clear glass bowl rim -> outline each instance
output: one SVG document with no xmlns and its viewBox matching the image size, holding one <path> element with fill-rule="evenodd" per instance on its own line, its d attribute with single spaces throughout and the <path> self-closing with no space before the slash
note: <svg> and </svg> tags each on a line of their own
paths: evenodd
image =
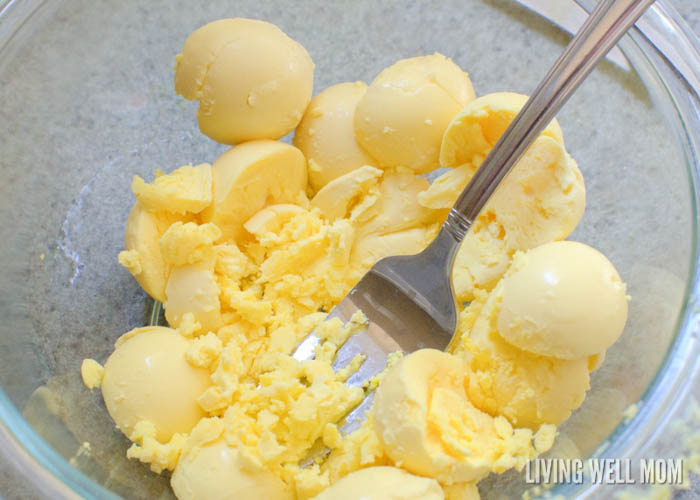
<svg viewBox="0 0 700 500">
<path fill-rule="evenodd" d="M 594 455 L 602 457 L 632 456 L 641 445 L 658 436 L 671 407 L 679 404 L 687 395 L 695 379 L 700 379 L 700 342 L 697 338 L 700 316 L 695 303 L 700 292 L 698 241 L 698 202 L 700 191 L 700 98 L 689 89 L 678 90 L 667 84 L 669 79 L 680 79 L 670 66 L 656 63 L 650 55 L 657 50 L 637 31 L 633 31 L 620 42 L 622 49 L 644 82 L 657 105 L 661 104 L 667 123 L 678 140 L 686 165 L 693 211 L 691 259 L 688 284 L 677 321 L 674 339 L 661 366 L 642 398 L 646 402 L 636 416 L 629 422 L 618 426 Z M 73 467 L 36 433 L 0 387 L 0 448 L 17 470 L 40 492 L 50 498 L 77 498 L 118 499 L 116 495 L 102 487 Z M 700 45 L 693 33 L 666 0 L 658 0 L 648 14 L 649 21 L 660 29 L 656 32 L 682 56 L 687 64 L 700 76 Z M 45 0 L 10 0 L 0 3 L 0 53 L 26 22 L 49 1 Z M 586 498 L 595 495 L 601 485 L 560 485 L 549 493 L 569 498 Z M 697 105 L 689 107 L 682 104 L 688 99 Z M 592 7 L 592 0 L 582 0 L 588 7 Z"/>
</svg>

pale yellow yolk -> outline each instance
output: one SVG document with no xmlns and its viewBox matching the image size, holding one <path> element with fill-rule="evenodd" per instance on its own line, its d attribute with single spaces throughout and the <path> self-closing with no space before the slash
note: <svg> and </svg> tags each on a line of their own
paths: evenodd
<svg viewBox="0 0 700 500">
<path fill-rule="evenodd" d="M 317 473 L 312 476 L 306 485 L 309 489 L 309 496 L 312 496 L 352 472 L 368 467 L 386 465 L 391 465 L 391 461 L 386 455 L 373 424 L 372 417 L 368 414 L 368 419 L 355 431 L 347 436 L 339 443 L 325 443 L 333 450 L 321 466 L 321 476 Z"/>
<path fill-rule="evenodd" d="M 189 166 L 180 167 L 167 175 L 157 170 L 155 180 L 149 185 L 136 175 L 132 184 L 132 189 L 139 200 L 134 204 L 128 218 L 125 231 L 125 250 L 119 254 L 119 262 L 128 269 L 145 291 L 155 300 L 165 301 L 165 288 L 170 271 L 171 262 L 166 261 L 161 250 L 161 238 L 174 223 L 188 223 L 194 220 L 194 215 L 212 202 L 212 177 L 210 164 L 202 164 L 195 167 Z"/>
<path fill-rule="evenodd" d="M 310 203 L 312 207 L 319 208 L 324 216 L 330 221 L 350 216 L 352 211 L 362 199 L 366 198 L 368 194 L 377 192 L 378 187 L 383 171 L 370 166 L 363 166 L 336 178 L 328 183 L 315 194 Z"/>
<path fill-rule="evenodd" d="M 127 221 L 125 232 L 125 250 L 119 254 L 119 263 L 129 270 L 142 288 L 153 298 L 160 301 L 165 300 L 165 288 L 170 268 L 164 260 L 159 245 L 160 238 L 172 224 L 181 218 L 168 212 L 161 211 L 153 212 L 146 209 L 140 202 L 136 202 L 132 208 Z"/>
<path fill-rule="evenodd" d="M 419 253 L 434 239 L 437 227 L 433 228 L 417 228 L 407 229 L 387 234 L 370 234 L 358 239 L 353 248 L 351 260 L 352 264 L 361 270 L 369 268 L 379 259 L 393 255 L 411 255 Z"/>
<path fill-rule="evenodd" d="M 200 214 L 204 222 L 212 222 L 219 227 L 225 240 L 240 241 L 245 238 L 244 223 L 261 209 L 270 204 L 304 201 L 307 181 L 306 164 L 303 154 L 297 149 L 284 143 L 275 141 L 253 141 L 236 146 L 221 155 L 213 164 L 213 203 Z"/>
<path fill-rule="evenodd" d="M 160 250 L 164 261 L 171 266 L 179 266 L 213 259 L 213 244 L 221 237 L 221 232 L 218 227 L 211 223 L 199 225 L 193 222 L 183 223 L 179 221 L 172 224 L 161 237 L 159 241 Z"/>
<path fill-rule="evenodd" d="M 409 171 L 386 172 L 376 188 L 372 185 L 363 201 L 356 202 L 349 216 L 357 228 L 351 256 L 352 268 L 359 270 L 360 274 L 353 274 L 353 279 L 357 279 L 380 258 L 391 255 L 408 255 L 420 252 L 432 241 L 445 215 L 445 211 L 426 208 L 417 203 L 417 196 L 429 185 L 426 180 Z"/>
<path fill-rule="evenodd" d="M 187 213 L 199 213 L 211 203 L 212 191 L 212 178 L 211 165 L 205 163 L 195 166 L 183 166 L 166 175 L 157 170 L 155 180 L 151 183 L 146 183 L 140 176 L 134 176 L 132 184 L 132 190 L 137 198 L 146 209 L 153 211 L 163 211 L 183 215 Z"/>
<path fill-rule="evenodd" d="M 303 208 L 292 204 L 279 204 L 269 206 L 259 212 L 249 219 L 244 225 L 245 230 L 260 239 L 271 233 L 279 233 L 287 223 L 291 221 L 296 216 L 306 212 Z"/>
<path fill-rule="evenodd" d="M 296 217 L 279 233 L 259 240 L 266 252 L 266 258 L 260 265 L 261 278 L 269 284 L 267 289 L 269 298 L 285 301 L 291 298 L 296 298 L 299 305 L 307 304 L 313 307 L 329 307 L 341 298 L 351 286 L 348 277 L 350 254 L 354 240 L 354 228 L 345 219 L 327 225 L 316 213 L 307 212 Z M 314 312 L 310 307 L 307 313 Z"/>
<path fill-rule="evenodd" d="M 514 467 L 521 468 L 535 453 L 532 442 L 533 434 L 529 429 L 514 429 L 504 417 L 493 417 L 473 407 L 465 391 L 466 366 L 460 358 L 437 350 L 423 349 L 408 355 L 389 371 L 380 384 L 372 410 L 372 417 L 386 453 L 395 463 L 412 473 L 435 478 L 446 484 L 461 483 L 479 480 L 492 471 L 501 471 Z"/>
<path fill-rule="evenodd" d="M 376 202 L 355 217 L 359 228 L 357 233 L 361 236 L 375 234 L 386 234 L 417 227 L 424 227 L 443 220 L 446 215 L 444 211 L 426 208 L 416 202 L 420 193 L 430 186 L 427 180 L 410 172 L 403 171 L 386 173 L 380 183 Z"/>
<path fill-rule="evenodd" d="M 498 92 L 480 97 L 474 100 L 457 114 L 448 126 L 442 139 L 440 154 L 440 167 L 452 169 L 433 182 L 431 187 L 418 198 L 424 206 L 435 208 L 450 208 L 507 127 L 527 101 L 527 96 L 509 92 Z M 555 118 L 540 135 L 549 137 L 564 146 L 563 135 Z"/>
<path fill-rule="evenodd" d="M 375 161 L 356 143 L 353 120 L 357 104 L 367 91 L 367 86 L 361 82 L 337 84 L 326 89 L 313 98 L 302 120 L 296 129 L 293 142 L 306 156 L 309 168 L 309 184 L 313 191 L 317 191 L 334 179 L 361 167 L 374 165 Z"/>
<path fill-rule="evenodd" d="M 218 20 L 201 27 L 190 35 L 176 60 L 175 77 L 175 92 L 191 100 L 199 100 L 198 120 L 201 132 L 222 144 L 232 144 L 259 139 L 277 139 L 287 134 L 298 124 L 311 98 L 314 65 L 307 51 L 298 43 L 290 38 L 277 27 L 269 23 L 250 19 L 235 18 Z"/>
<path fill-rule="evenodd" d="M 478 297 L 459 316 L 464 323 L 459 329 L 463 334 L 454 352 L 466 359 L 469 372 L 467 391 L 468 398 L 475 406 L 491 415 L 504 415 L 514 426 L 534 429 L 543 424 L 560 424 L 581 404 L 589 387 L 589 360 L 585 358 L 572 360 L 565 360 L 536 355 L 522 350 L 505 341 L 498 332 L 498 320 L 503 293 L 503 280 L 484 298 Z M 464 326 L 471 323 L 472 327 L 468 329 Z"/>
<path fill-rule="evenodd" d="M 176 328 L 180 327 L 185 315 L 189 314 L 199 326 L 194 332 L 216 332 L 223 324 L 219 296 L 220 290 L 214 274 L 214 261 L 210 260 L 193 264 L 188 264 L 175 267 L 171 271 L 165 291 L 167 299 L 164 303 L 165 315 L 170 325 Z"/>
<path fill-rule="evenodd" d="M 515 251 L 531 249 L 541 244 L 564 238 L 573 231 L 583 214 L 585 206 L 585 190 L 582 177 L 576 165 L 558 142 L 549 137 L 541 136 L 529 148 L 480 213 L 466 237 L 456 256 L 453 277 L 456 295 L 461 302 L 471 300 L 476 289 L 491 290 L 506 270 Z"/>
<path fill-rule="evenodd" d="M 347 386 L 333 371 L 327 361 L 312 361 L 300 363 L 286 356 L 269 355 L 266 361 L 268 371 L 258 377 L 259 386 L 243 382 L 238 389 L 240 394 L 235 403 L 226 409 L 222 420 L 230 436 L 234 436 L 240 447 L 276 471 L 302 460 L 310 447 L 323 435 L 326 424 L 334 423 L 362 399 L 363 393 L 360 388 Z"/>
<path fill-rule="evenodd" d="M 81 365 L 81 376 L 85 385 L 91 389 L 97 388 L 101 386 L 104 375 L 104 367 L 92 359 L 84 359 Z"/>
<path fill-rule="evenodd" d="M 237 449 L 228 445 L 222 438 L 213 442 L 190 448 L 180 459 L 171 479 L 173 490 L 178 499 L 183 500 L 219 499 L 244 500 L 293 500 L 294 496 L 289 488 L 276 476 L 268 470 L 245 459 Z"/>
<path fill-rule="evenodd" d="M 365 468 L 349 474 L 321 493 L 313 498 L 313 500 L 355 500 L 359 499 L 374 500 L 444 500 L 444 494 L 439 484 L 436 480 L 410 474 L 396 467 L 381 466 Z"/>
<path fill-rule="evenodd" d="M 581 243 L 570 241 L 561 241 L 543 245 L 524 254 L 503 282 L 503 295 L 497 324 L 500 335 L 511 344 L 532 353 L 564 359 L 579 359 L 603 352 L 615 342 L 622 332 L 627 318 L 626 288 L 610 261 L 598 251 Z"/>
<path fill-rule="evenodd" d="M 205 414 L 195 401 L 211 384 L 208 371 L 194 368 L 187 363 L 185 355 L 191 343 L 174 330 L 163 327 L 144 327 L 132 331 L 125 335 L 105 364 L 102 385 L 103 397 L 110 415 L 123 433 L 131 437 L 137 423 L 144 421 L 150 422 L 155 428 L 155 438 L 162 443 L 168 442 L 175 433 L 188 433 Z"/>
<path fill-rule="evenodd" d="M 453 117 L 475 97 L 469 77 L 454 63 L 439 53 L 430 56 L 416 57 L 399 61 L 379 74 L 369 87 L 365 95 L 359 102 L 355 111 L 354 122 L 355 135 L 359 144 L 368 152 L 381 168 L 403 167 L 412 169 L 417 173 L 424 173 L 437 168 L 442 136 Z"/>
<path fill-rule="evenodd" d="M 479 491 L 475 483 L 457 483 L 450 485 L 442 485 L 446 500 L 480 500 L 480 496 Z"/>
<path fill-rule="evenodd" d="M 447 128 L 442 139 L 440 154 L 440 168 L 453 168 L 463 165 L 471 165 L 473 169 L 477 168 L 527 101 L 528 96 L 510 92 L 499 92 L 482 96 L 472 101 L 456 115 Z M 564 146 L 562 131 L 558 122 L 554 118 L 541 134 L 551 137 Z"/>
</svg>

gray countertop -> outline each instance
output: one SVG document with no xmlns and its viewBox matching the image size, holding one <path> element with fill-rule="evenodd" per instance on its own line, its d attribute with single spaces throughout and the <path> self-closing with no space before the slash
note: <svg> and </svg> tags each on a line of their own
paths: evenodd
<svg viewBox="0 0 700 500">
<path fill-rule="evenodd" d="M 0 496 L 9 500 L 13 500 L 17 499 L 28 500 L 42 498 L 40 494 L 28 479 L 17 470 L 13 464 L 7 462 L 6 458 L 0 452 Z M 700 32 L 700 3 L 696 0 L 672 0 L 672 2 L 696 32 Z M 700 484 L 696 482 L 690 490 L 681 493 L 677 496 L 686 500 L 700 499 Z M 69 28 L 69 19 L 63 18 L 56 21 L 65 24 L 67 30 Z M 245 0 L 251 3 L 255 3 L 255 0 Z M 296 16 L 302 16 L 298 12 Z"/>
</svg>

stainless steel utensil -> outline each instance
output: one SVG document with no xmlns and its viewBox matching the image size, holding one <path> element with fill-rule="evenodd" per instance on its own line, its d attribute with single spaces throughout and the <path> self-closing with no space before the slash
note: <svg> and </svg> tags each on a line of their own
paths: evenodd
<svg viewBox="0 0 700 500">
<path fill-rule="evenodd" d="M 568 1 L 534 0 L 514 0 L 518 3 L 542 17 L 548 20 L 571 35 L 575 34 L 585 22 L 588 17 L 588 11 L 574 0 Z M 604 57 L 624 71 L 632 71 L 629 63 L 620 49 L 615 45 Z"/>
<path fill-rule="evenodd" d="M 700 96 L 700 74 L 679 52 L 678 48 L 665 39 L 648 17 L 657 16 L 674 12 L 674 8 L 669 2 L 662 0 L 655 3 L 646 15 L 639 18 L 635 24 L 641 35 L 657 48 L 660 53 L 668 62 L 683 78 L 696 95 Z M 550 0 L 514 0 L 555 24 L 568 33 L 573 34 L 580 28 L 587 18 L 588 13 L 582 4 L 581 0 L 574 0 L 566 2 L 554 2 Z M 631 70 L 629 63 L 619 48 L 613 47 L 605 57 L 626 72 Z M 689 28 L 682 26 L 677 26 L 678 31 L 682 34 L 682 39 L 689 48 L 697 53 L 698 38 Z"/>
<path fill-rule="evenodd" d="M 362 311 L 369 320 L 366 328 L 350 337 L 339 350 L 334 361 L 334 370 L 343 367 L 358 354 L 365 354 L 367 358 L 359 369 L 346 382 L 353 386 L 360 386 L 385 368 L 388 354 L 397 351 L 409 352 L 428 347 L 444 350 L 448 347 L 456 328 L 457 310 L 451 283 L 451 273 L 454 257 L 460 243 L 483 207 L 519 158 L 598 62 L 651 4 L 654 0 L 601 0 L 595 9 L 512 122 L 459 197 L 434 241 L 420 255 L 387 257 L 378 261 L 328 316 L 347 323 L 356 311 Z M 355 429 L 371 404 L 371 395 L 347 416 L 341 429 L 345 434 Z M 313 332 L 298 347 L 292 356 L 299 360 L 311 360 L 321 339 Z"/>
</svg>

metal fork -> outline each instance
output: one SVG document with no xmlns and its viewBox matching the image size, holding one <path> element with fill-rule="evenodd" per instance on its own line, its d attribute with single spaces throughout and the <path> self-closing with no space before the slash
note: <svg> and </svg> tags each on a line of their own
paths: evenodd
<svg viewBox="0 0 700 500">
<path fill-rule="evenodd" d="M 651 4 L 654 0 L 601 0 L 589 17 L 496 144 L 458 199 L 434 241 L 418 255 L 389 257 L 379 260 L 328 316 L 346 322 L 359 310 L 369 319 L 367 327 L 350 337 L 338 351 L 333 366 L 336 370 L 344 366 L 359 353 L 367 356 L 363 364 L 346 382 L 352 386 L 361 386 L 385 368 L 388 354 L 396 351 L 411 352 L 421 348 L 447 349 L 456 331 L 457 309 L 451 282 L 451 272 L 455 255 L 460 243 L 483 207 L 519 158 L 598 62 Z M 349 433 L 359 426 L 373 399 L 371 392 L 360 405 L 347 415 L 341 429 L 342 433 Z M 313 331 L 297 348 L 293 355 L 298 360 L 312 360 L 321 341 Z"/>
</svg>

